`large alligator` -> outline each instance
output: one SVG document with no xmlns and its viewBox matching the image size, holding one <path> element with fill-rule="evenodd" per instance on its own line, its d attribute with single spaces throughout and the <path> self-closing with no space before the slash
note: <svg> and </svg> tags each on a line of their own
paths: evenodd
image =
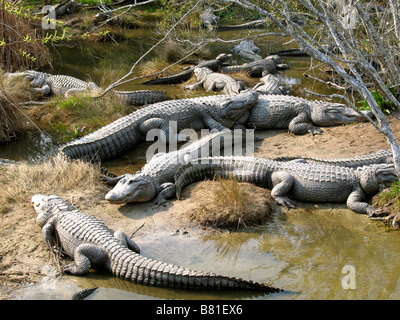
<svg viewBox="0 0 400 320">
<path fill-rule="evenodd" d="M 68 98 L 75 94 L 83 92 L 87 92 L 96 95 L 102 90 L 93 82 L 87 82 L 71 76 L 63 75 L 53 75 L 32 70 L 28 70 L 18 73 L 6 73 L 5 76 L 10 77 L 23 77 L 29 80 L 34 91 L 45 96 L 54 95 L 59 95 Z M 154 103 L 166 100 L 168 99 L 166 91 L 150 90 L 126 91 L 120 91 L 116 90 L 113 92 L 123 100 L 126 104 L 135 105 L 142 105 Z"/>
<path fill-rule="evenodd" d="M 86 91 L 93 92 L 95 93 L 100 91 L 100 89 L 95 83 L 83 81 L 74 77 L 63 75 L 53 75 L 46 73 L 31 70 L 27 70 L 19 73 L 6 73 L 5 76 L 10 77 L 23 77 L 29 80 L 32 87 L 35 92 L 48 96 L 49 95 L 59 95 L 64 96 L 68 98 L 74 94 Z"/>
<path fill-rule="evenodd" d="M 355 212 L 372 216 L 387 214 L 383 210 L 372 206 L 363 200 L 367 196 L 375 195 L 383 186 L 389 186 L 398 179 L 393 165 L 382 164 L 353 168 L 302 163 L 285 162 L 249 157 L 213 157 L 201 159 L 185 165 L 178 170 L 175 176 L 175 180 L 178 200 L 180 198 L 182 189 L 187 185 L 196 181 L 217 176 L 224 178 L 234 178 L 241 182 L 249 182 L 270 189 L 272 198 L 279 204 L 288 208 L 295 208 L 296 204 L 294 200 L 319 203 L 346 203 L 348 208 Z"/>
<path fill-rule="evenodd" d="M 295 135 L 308 133 L 313 134 L 320 134 L 324 131 L 316 126 L 333 126 L 345 123 L 349 123 L 359 121 L 365 121 L 364 112 L 359 113 L 348 107 L 342 104 L 336 103 L 331 103 L 323 101 L 313 101 L 293 96 L 285 95 L 266 95 L 260 94 L 257 104 L 252 108 L 250 117 L 248 124 L 259 130 L 283 129 L 287 129 Z"/>
<path fill-rule="evenodd" d="M 226 94 L 236 94 L 246 89 L 246 87 L 242 81 L 233 78 L 227 75 L 215 72 L 205 66 L 200 68 L 195 68 L 194 71 L 195 77 L 197 78 L 198 82 L 194 84 L 185 86 L 184 89 L 187 90 L 194 90 L 201 86 L 208 92 L 213 91 L 221 91 Z"/>
<path fill-rule="evenodd" d="M 305 163 L 326 165 L 330 165 L 346 167 L 354 168 L 376 164 L 389 164 L 393 163 L 393 156 L 392 151 L 388 150 L 381 150 L 370 154 L 357 156 L 350 158 L 327 159 L 310 157 L 301 156 L 297 157 L 278 157 L 273 159 L 276 161 L 289 161 L 301 163 Z"/>
<path fill-rule="evenodd" d="M 53 250 L 62 250 L 75 261 L 65 267 L 63 271 L 76 275 L 86 275 L 91 268 L 104 269 L 118 277 L 138 283 L 153 286 L 193 289 L 227 289 L 260 290 L 269 293 L 279 292 L 279 289 L 256 282 L 244 280 L 239 278 L 217 275 L 213 273 L 196 271 L 148 258 L 140 254 L 140 250 L 133 240 L 121 231 L 112 232 L 101 220 L 85 214 L 58 196 L 46 196 L 38 194 L 32 197 L 33 206 L 38 215 L 36 221 L 40 225 L 46 244 Z M 59 248 L 55 239 L 59 241 Z"/>
<path fill-rule="evenodd" d="M 239 65 L 228 66 L 222 67 L 222 72 L 227 73 L 232 73 L 244 71 L 248 73 L 249 76 L 254 77 L 263 77 L 269 74 L 276 73 L 277 70 L 284 70 L 290 67 L 278 56 L 274 55 L 272 56 L 267 56 L 266 58 Z"/>
<path fill-rule="evenodd" d="M 120 176 L 111 178 L 102 176 L 103 181 L 110 185 L 114 185 L 113 189 L 106 194 L 105 198 L 109 203 L 117 204 L 152 201 L 156 197 L 155 204 L 162 204 L 169 198 L 174 197 L 176 193 L 174 181 L 174 176 L 177 170 L 183 165 L 193 159 L 213 155 L 220 154 L 220 148 L 224 146 L 224 155 L 233 154 L 232 142 L 235 142 L 235 135 L 232 140 L 232 134 L 230 130 L 210 134 L 191 144 L 176 151 L 172 151 L 168 153 L 157 153 L 141 170 L 134 174 L 127 173 Z"/>
<path fill-rule="evenodd" d="M 165 101 L 149 105 L 115 121 L 81 138 L 59 147 L 59 155 L 74 159 L 93 159 L 104 160 L 117 157 L 130 150 L 139 143 L 145 140 L 147 133 L 154 128 L 163 131 L 164 135 L 160 135 L 164 142 L 169 141 L 171 133 L 174 140 L 182 129 L 215 129 L 220 131 L 231 127 L 239 120 L 248 119 L 250 110 L 258 100 L 258 92 L 246 92 L 233 96 L 224 95 L 196 98 Z M 170 122 L 175 120 L 177 132 L 170 132 Z"/>
<path fill-rule="evenodd" d="M 216 59 L 201 62 L 194 66 L 190 67 L 184 71 L 175 75 L 170 76 L 162 78 L 157 78 L 143 83 L 146 84 L 157 85 L 162 84 L 175 84 L 184 82 L 190 79 L 192 75 L 195 68 L 198 67 L 206 67 L 216 72 L 220 70 L 222 67 L 233 55 L 222 53 L 217 56 Z"/>
</svg>

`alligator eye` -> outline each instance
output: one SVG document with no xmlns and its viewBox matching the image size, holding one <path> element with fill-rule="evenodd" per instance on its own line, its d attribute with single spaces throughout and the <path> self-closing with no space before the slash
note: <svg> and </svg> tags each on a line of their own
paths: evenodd
<svg viewBox="0 0 400 320">
<path fill-rule="evenodd" d="M 134 183 L 134 180 L 129 180 L 128 183 L 128 185 L 132 185 L 130 184 Z"/>
</svg>

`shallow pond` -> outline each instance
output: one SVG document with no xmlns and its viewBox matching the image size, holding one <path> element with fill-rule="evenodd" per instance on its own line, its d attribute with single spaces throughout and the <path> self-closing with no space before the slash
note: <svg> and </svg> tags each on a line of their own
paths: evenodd
<svg viewBox="0 0 400 320">
<path fill-rule="evenodd" d="M 49 279 L 38 285 L 16 292 L 16 298 L 27 299 L 69 299 L 78 289 L 77 285 L 82 288 L 100 287 L 89 299 L 229 299 L 233 298 L 256 299 L 400 299 L 400 250 L 398 232 L 389 232 L 380 224 L 347 210 L 343 204 L 338 206 L 301 204 L 299 210 L 279 211 L 273 220 L 264 225 L 244 231 L 197 237 L 190 234 L 161 232 L 135 237 L 145 256 L 199 270 L 206 270 L 261 282 L 284 289 L 289 292 L 267 295 L 253 293 L 233 292 L 190 291 L 155 288 L 135 284 L 96 272 L 84 277 L 65 277 L 66 283 L 57 281 L 53 283 Z M 150 30 L 132 30 L 132 39 L 117 43 L 71 44 L 55 47 L 53 53 L 55 70 L 59 73 L 100 81 L 98 68 L 133 64 L 155 41 Z M 60 142 L 53 134 L 32 133 L 12 144 L 0 145 L 0 158 L 33 162 L 44 159 L 55 151 Z M 335 91 L 309 79 L 305 79 L 302 74 L 309 69 L 311 61 L 308 57 L 285 58 L 292 68 L 280 74 L 282 81 L 293 86 L 294 94 L 305 97 L 304 88 L 329 95 Z M 108 162 L 104 165 L 117 174 L 139 170 L 144 162 L 144 145 L 125 157 Z M 254 41 L 267 53 L 281 49 L 284 40 L 272 37 L 266 42 Z M 168 90 L 169 96 L 178 97 L 185 94 L 180 86 L 157 86 L 150 89 Z M 135 81 L 121 88 L 127 90 L 149 89 L 139 81 Z M 219 44 L 211 49 L 217 54 L 230 49 L 233 45 Z M 239 34 L 236 30 L 218 33 L 219 38 L 229 39 Z M 239 33 L 248 34 L 247 30 Z"/>
</svg>

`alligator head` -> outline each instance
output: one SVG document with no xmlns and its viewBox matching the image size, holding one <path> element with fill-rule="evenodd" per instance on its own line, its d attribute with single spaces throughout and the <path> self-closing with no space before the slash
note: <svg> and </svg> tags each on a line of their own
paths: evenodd
<svg viewBox="0 0 400 320">
<path fill-rule="evenodd" d="M 220 54 L 216 57 L 216 61 L 217 60 L 221 63 L 227 62 L 232 56 L 232 54 L 220 53 L 222 54 Z"/>
<path fill-rule="evenodd" d="M 365 117 L 361 114 L 353 110 L 353 109 L 342 104 L 332 103 L 333 104 L 323 103 L 312 106 L 312 111 L 311 115 L 313 123 L 318 126 L 330 126 L 359 121 L 366 121 Z"/>
<path fill-rule="evenodd" d="M 376 164 L 357 168 L 356 173 L 360 180 L 361 187 L 367 194 L 372 195 L 382 190 L 387 187 L 390 187 L 393 182 L 399 179 L 396 174 L 394 166 L 390 164 Z"/>
<path fill-rule="evenodd" d="M 205 106 L 215 119 L 227 128 L 231 128 L 235 122 L 245 114 L 257 103 L 258 99 L 258 92 L 250 90 L 235 95 L 229 96 L 225 99 L 213 105 Z"/>
<path fill-rule="evenodd" d="M 115 204 L 121 204 L 131 202 L 146 202 L 151 200 L 155 197 L 157 193 L 156 188 L 153 183 L 151 178 L 143 175 L 139 175 L 125 174 L 124 178 L 123 178 L 115 185 L 113 189 L 106 194 L 105 199 L 109 202 Z"/>
<path fill-rule="evenodd" d="M 59 197 L 54 195 L 47 196 L 40 194 L 36 194 L 32 197 L 31 201 L 35 211 L 38 214 L 36 220 L 40 227 L 43 227 L 52 216 L 53 218 L 54 212 L 54 203 L 58 203 L 63 204 L 65 205 L 63 200 Z"/>
</svg>

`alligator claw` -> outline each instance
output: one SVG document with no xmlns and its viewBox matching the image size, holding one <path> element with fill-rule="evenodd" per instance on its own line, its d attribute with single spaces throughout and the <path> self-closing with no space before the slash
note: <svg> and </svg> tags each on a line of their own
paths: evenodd
<svg viewBox="0 0 400 320">
<path fill-rule="evenodd" d="M 369 210 L 367 210 L 369 217 L 381 217 L 389 215 L 389 212 L 381 208 L 375 208 L 373 207 Z"/>
<path fill-rule="evenodd" d="M 311 127 L 308 131 L 313 137 L 316 134 L 323 134 L 324 131 L 321 129 L 317 127 Z"/>
</svg>

